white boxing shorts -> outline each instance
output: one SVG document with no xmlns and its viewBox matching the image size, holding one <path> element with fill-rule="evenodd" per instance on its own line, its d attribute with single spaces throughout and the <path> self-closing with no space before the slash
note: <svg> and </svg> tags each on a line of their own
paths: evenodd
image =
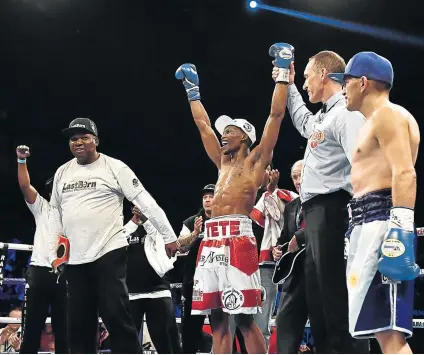
<svg viewBox="0 0 424 355">
<path fill-rule="evenodd" d="M 256 314 L 261 306 L 261 290 L 257 245 L 252 229 L 252 222 L 249 217 L 241 215 L 229 215 L 210 219 L 205 222 L 205 234 L 199 248 L 194 279 L 192 306 L 192 315 L 209 314 L 212 309 L 220 309 L 229 314 Z"/>
<path fill-rule="evenodd" d="M 378 272 L 378 264 L 381 246 L 388 228 L 388 222 L 390 218 L 390 210 L 392 206 L 391 189 L 386 189 L 372 192 L 351 200 L 349 206 L 350 224 L 346 235 L 347 269 L 347 282 L 349 301 L 349 331 L 354 338 L 374 338 L 376 333 L 388 330 L 395 330 L 401 332 L 407 337 L 412 336 L 413 324 L 414 281 L 394 282 Z"/>
</svg>

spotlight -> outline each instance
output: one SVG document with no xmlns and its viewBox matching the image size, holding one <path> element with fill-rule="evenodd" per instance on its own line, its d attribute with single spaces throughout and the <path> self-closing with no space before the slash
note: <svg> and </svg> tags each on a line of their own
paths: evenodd
<svg viewBox="0 0 424 355">
<path fill-rule="evenodd" d="M 250 1 L 249 5 L 252 9 L 257 7 L 257 2 L 255 1 Z"/>
</svg>

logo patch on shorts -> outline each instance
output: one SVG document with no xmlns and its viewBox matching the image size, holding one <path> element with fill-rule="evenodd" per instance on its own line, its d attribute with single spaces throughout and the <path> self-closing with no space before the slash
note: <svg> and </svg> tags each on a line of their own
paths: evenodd
<svg viewBox="0 0 424 355">
<path fill-rule="evenodd" d="M 349 287 L 353 288 L 356 287 L 359 281 L 359 275 L 357 273 L 353 272 L 352 271 L 349 275 L 348 279 L 348 283 Z"/>
<path fill-rule="evenodd" d="M 244 302 L 244 296 L 241 291 L 237 290 L 233 288 L 229 288 L 229 289 L 224 290 L 222 294 L 222 303 L 224 307 L 225 308 L 231 311 L 233 311 L 239 309 L 243 306 Z"/>
<path fill-rule="evenodd" d="M 202 254 L 199 259 L 198 266 L 214 268 L 221 266 L 228 266 L 228 257 L 224 254 L 225 250 L 225 249 L 221 252 L 211 251 L 210 250 L 208 255 L 207 255 Z"/>
<path fill-rule="evenodd" d="M 350 243 L 350 242 L 349 238 L 345 237 L 345 242 L 344 253 L 344 257 L 347 261 L 349 255 Z"/>
<path fill-rule="evenodd" d="M 384 256 L 391 258 L 395 258 L 400 256 L 405 253 L 405 248 L 404 244 L 400 241 L 396 239 L 386 239 L 383 243 L 381 247 L 381 251 Z"/>
<path fill-rule="evenodd" d="M 310 147 L 313 149 L 317 147 L 318 145 L 319 144 L 323 142 L 325 138 L 324 132 L 320 131 L 321 130 L 317 130 L 313 132 L 309 139 Z"/>
<path fill-rule="evenodd" d="M 196 301 L 201 302 L 203 301 L 203 282 L 199 280 L 194 280 L 193 292 L 192 297 L 192 301 Z"/>
</svg>

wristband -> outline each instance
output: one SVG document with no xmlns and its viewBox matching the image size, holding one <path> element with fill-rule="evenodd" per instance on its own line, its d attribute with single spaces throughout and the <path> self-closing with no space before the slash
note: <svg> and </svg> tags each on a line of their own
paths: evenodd
<svg viewBox="0 0 424 355">
<path fill-rule="evenodd" d="M 279 73 L 276 79 L 276 83 L 284 83 L 288 84 L 289 82 L 290 69 L 283 68 L 279 68 Z"/>
<path fill-rule="evenodd" d="M 26 164 L 26 159 L 22 159 L 18 158 L 17 161 L 19 164 Z"/>
<path fill-rule="evenodd" d="M 406 230 L 410 232 L 414 231 L 414 210 L 406 207 L 392 207 L 390 211 L 389 229 L 392 228 L 401 228 Z"/>
</svg>

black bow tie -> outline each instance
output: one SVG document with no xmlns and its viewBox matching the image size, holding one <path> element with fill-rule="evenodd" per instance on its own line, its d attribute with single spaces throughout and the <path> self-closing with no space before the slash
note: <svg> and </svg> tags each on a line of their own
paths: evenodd
<svg viewBox="0 0 424 355">
<path fill-rule="evenodd" d="M 327 104 L 323 104 L 321 111 L 322 113 L 326 113 L 327 111 Z"/>
</svg>

